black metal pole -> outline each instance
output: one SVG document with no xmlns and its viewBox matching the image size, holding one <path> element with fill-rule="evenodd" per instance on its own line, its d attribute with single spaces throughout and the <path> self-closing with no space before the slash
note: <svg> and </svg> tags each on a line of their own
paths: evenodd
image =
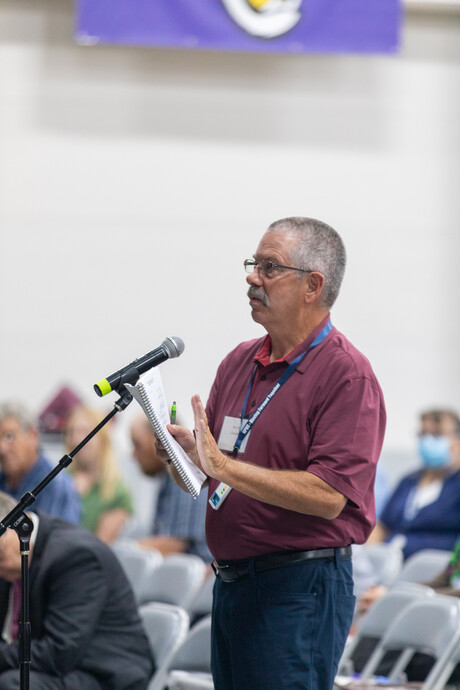
<svg viewBox="0 0 460 690">
<path fill-rule="evenodd" d="M 30 625 L 29 602 L 29 572 L 28 561 L 30 549 L 30 539 L 33 529 L 33 521 L 23 512 L 21 517 L 17 519 L 12 527 L 18 535 L 20 543 L 21 565 L 21 603 L 18 635 L 19 657 L 20 683 L 20 690 L 29 690 L 30 678 L 31 644 Z"/>
</svg>

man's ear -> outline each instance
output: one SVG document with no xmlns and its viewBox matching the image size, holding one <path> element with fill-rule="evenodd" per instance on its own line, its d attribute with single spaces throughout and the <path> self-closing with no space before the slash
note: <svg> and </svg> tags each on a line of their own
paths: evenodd
<svg viewBox="0 0 460 690">
<path fill-rule="evenodd" d="M 308 303 L 311 303 L 319 299 L 321 295 L 324 288 L 324 284 L 325 280 L 323 275 L 318 272 L 313 272 L 307 275 L 307 279 L 305 295 Z"/>
</svg>

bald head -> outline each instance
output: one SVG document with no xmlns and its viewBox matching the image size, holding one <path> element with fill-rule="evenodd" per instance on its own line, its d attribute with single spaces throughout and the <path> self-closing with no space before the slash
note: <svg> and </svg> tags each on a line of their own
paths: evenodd
<svg viewBox="0 0 460 690">
<path fill-rule="evenodd" d="M 155 444 L 156 438 L 153 430 L 149 422 L 146 417 L 143 415 L 138 417 L 133 421 L 130 431 L 133 448 L 132 454 L 134 458 L 138 463 L 143 473 L 148 476 L 154 476 L 165 471 L 165 465 L 157 456 Z"/>
</svg>

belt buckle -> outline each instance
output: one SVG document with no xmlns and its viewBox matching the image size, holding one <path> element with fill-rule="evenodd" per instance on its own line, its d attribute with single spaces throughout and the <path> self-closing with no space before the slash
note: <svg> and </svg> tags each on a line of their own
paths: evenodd
<svg viewBox="0 0 460 690">
<path fill-rule="evenodd" d="M 236 580 L 238 578 L 230 579 L 232 580 L 225 579 L 222 577 L 221 572 L 222 571 L 231 567 L 230 565 L 219 565 L 216 560 L 211 563 L 212 567 L 216 576 L 220 575 L 223 580 L 227 582 L 232 582 Z"/>
</svg>

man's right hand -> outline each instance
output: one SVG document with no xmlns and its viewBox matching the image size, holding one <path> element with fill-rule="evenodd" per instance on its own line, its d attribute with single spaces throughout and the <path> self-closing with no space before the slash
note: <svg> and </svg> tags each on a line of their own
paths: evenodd
<svg viewBox="0 0 460 690">
<path fill-rule="evenodd" d="M 194 434 L 187 429 L 178 425 L 167 424 L 167 429 L 186 453 L 191 460 L 202 470 L 202 468 L 196 448 L 196 444 Z M 160 460 L 167 465 L 170 476 L 180 488 L 188 493 L 188 489 L 173 464 L 168 463 L 169 457 L 162 445 L 160 440 L 157 437 L 155 444 L 157 455 Z M 205 486 L 207 482 L 202 485 Z"/>
<path fill-rule="evenodd" d="M 186 428 L 175 424 L 168 424 L 167 429 L 195 464 L 201 469 L 201 466 L 196 448 L 196 443 L 195 438 L 192 432 Z M 159 459 L 167 465 L 169 457 L 162 445 L 160 440 L 157 437 L 155 444 L 156 449 Z"/>
</svg>

